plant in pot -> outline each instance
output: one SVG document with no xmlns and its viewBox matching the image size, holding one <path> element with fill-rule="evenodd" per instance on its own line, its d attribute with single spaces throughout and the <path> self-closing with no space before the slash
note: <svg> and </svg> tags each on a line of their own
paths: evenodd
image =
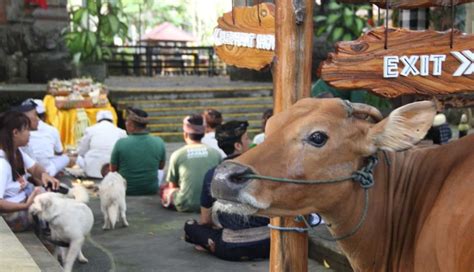
<svg viewBox="0 0 474 272">
<path fill-rule="evenodd" d="M 123 41 L 127 38 L 128 27 L 125 22 L 126 18 L 122 11 L 123 8 L 120 0 L 87 0 L 85 6 L 75 6 L 70 9 L 70 26 L 65 32 L 65 38 L 66 44 L 73 58 L 73 66 L 77 77 L 89 76 L 99 81 L 104 81 L 107 75 L 107 71 L 105 61 L 111 57 L 112 52 L 109 47 L 114 45 L 114 39 L 118 37 Z"/>
</svg>

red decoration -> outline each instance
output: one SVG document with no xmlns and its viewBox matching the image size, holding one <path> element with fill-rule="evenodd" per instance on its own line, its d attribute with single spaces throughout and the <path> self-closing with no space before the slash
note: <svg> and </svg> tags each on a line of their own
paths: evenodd
<svg viewBox="0 0 474 272">
<path fill-rule="evenodd" d="M 25 0 L 25 4 L 31 4 L 39 6 L 41 8 L 45 9 L 49 6 L 47 4 L 47 0 Z"/>
</svg>

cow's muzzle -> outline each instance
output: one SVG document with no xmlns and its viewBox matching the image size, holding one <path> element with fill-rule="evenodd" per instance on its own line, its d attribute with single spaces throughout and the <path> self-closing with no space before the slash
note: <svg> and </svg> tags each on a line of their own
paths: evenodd
<svg viewBox="0 0 474 272">
<path fill-rule="evenodd" d="M 211 192 L 214 198 L 236 202 L 239 202 L 239 194 L 244 187 L 251 181 L 244 177 L 244 175 L 253 174 L 253 171 L 248 167 L 232 161 L 225 161 L 216 168 L 211 186 Z"/>
</svg>

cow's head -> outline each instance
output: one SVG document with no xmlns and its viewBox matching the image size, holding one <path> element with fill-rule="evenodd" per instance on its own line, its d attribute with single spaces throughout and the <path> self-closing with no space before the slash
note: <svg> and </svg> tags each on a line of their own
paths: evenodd
<svg viewBox="0 0 474 272">
<path fill-rule="evenodd" d="M 434 103 L 427 101 L 412 103 L 395 110 L 384 120 L 378 110 L 370 106 L 362 104 L 354 104 L 338 99 L 302 99 L 286 111 L 276 115 L 269 120 L 266 129 L 267 136 L 264 143 L 250 150 L 233 161 L 226 161 L 217 168 L 212 185 L 212 194 L 219 199 L 217 203 L 218 208 L 237 213 L 285 216 L 329 211 L 336 204 L 357 189 L 355 182 L 343 182 L 335 184 L 317 185 L 301 185 L 240 178 L 244 174 L 253 172 L 260 175 L 305 180 L 321 180 L 349 176 L 364 165 L 364 158 L 380 150 L 401 150 L 409 148 L 422 139 L 431 125 L 436 111 Z"/>
</svg>

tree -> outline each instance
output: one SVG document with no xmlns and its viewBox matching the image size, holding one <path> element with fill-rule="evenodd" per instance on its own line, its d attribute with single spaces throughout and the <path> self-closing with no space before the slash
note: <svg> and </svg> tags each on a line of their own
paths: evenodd
<svg viewBox="0 0 474 272">
<path fill-rule="evenodd" d="M 71 24 L 70 29 L 67 29 L 65 36 L 66 44 L 75 62 L 83 61 L 95 63 L 96 62 L 101 62 L 111 56 L 111 52 L 108 47 L 114 44 L 114 38 L 119 37 L 126 40 L 128 27 L 121 12 L 122 8 L 121 4 L 119 0 L 87 0 L 86 5 L 73 7 L 70 13 L 71 19 Z"/>
<path fill-rule="evenodd" d="M 146 30 L 150 29 L 163 22 L 169 22 L 176 26 L 180 27 L 187 30 L 191 29 L 190 21 L 187 7 L 188 5 L 188 0 L 122 0 L 124 7 L 124 12 L 129 19 L 131 24 L 135 26 L 138 30 L 138 34 L 143 34 Z"/>
<path fill-rule="evenodd" d="M 369 27 L 369 16 L 372 5 L 364 4 L 341 4 L 334 0 L 322 1 L 322 4 L 316 12 L 314 17 L 315 25 L 315 35 L 318 37 L 322 36 L 326 38 L 327 45 L 332 47 L 336 41 L 351 41 L 360 37 L 365 28 Z M 322 91 L 328 91 L 319 87 L 324 84 L 332 94 L 338 96 L 345 95 L 350 99 L 358 99 L 367 104 L 372 105 L 380 109 L 385 110 L 389 109 L 391 106 L 388 100 L 368 92 L 357 90 L 340 92 L 326 85 L 326 83 L 318 81 L 313 87 L 312 94 Z"/>
<path fill-rule="evenodd" d="M 371 5 L 340 4 L 335 0 L 331 0 L 326 4 L 321 5 L 321 12 L 314 17 L 316 28 L 316 36 L 328 35 L 327 36 L 328 41 L 333 42 L 342 40 L 347 41 L 353 40 L 359 37 L 367 26 L 368 18 L 365 14 L 371 9 Z"/>
</svg>

